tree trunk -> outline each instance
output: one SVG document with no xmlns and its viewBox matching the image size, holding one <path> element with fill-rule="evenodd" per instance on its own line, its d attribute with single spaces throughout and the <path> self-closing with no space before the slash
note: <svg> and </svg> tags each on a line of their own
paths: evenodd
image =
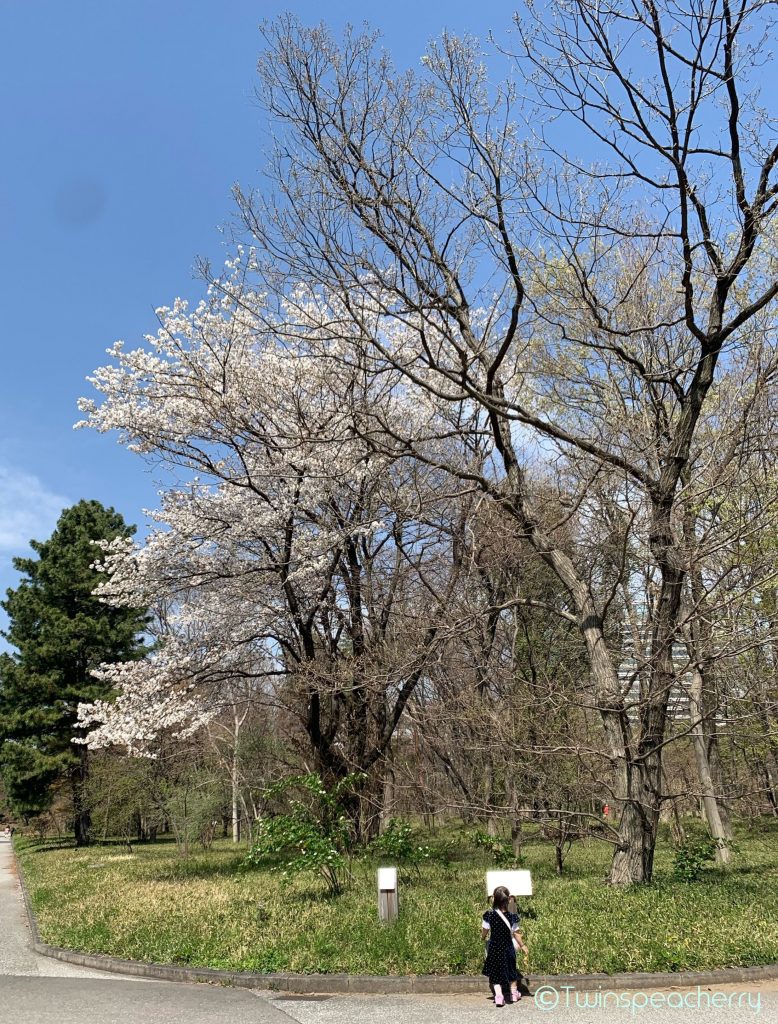
<svg viewBox="0 0 778 1024">
<path fill-rule="evenodd" d="M 716 863 L 724 867 L 729 865 L 731 856 L 727 841 L 727 836 L 722 822 L 710 767 L 702 720 L 701 702 L 703 690 L 703 674 L 695 667 L 688 692 L 691 733 L 700 785 L 700 791 L 705 819 L 712 838 L 716 845 Z"/>
<path fill-rule="evenodd" d="M 239 804 L 239 768 L 237 742 L 236 741 L 233 751 L 231 770 L 231 801 L 232 823 L 232 841 L 236 844 L 240 842 L 241 836 L 241 822 Z"/>
<path fill-rule="evenodd" d="M 84 847 L 90 845 L 91 813 L 86 801 L 86 788 L 89 772 L 89 752 L 87 746 L 82 744 L 78 746 L 79 752 L 79 761 L 72 771 L 71 778 L 73 801 L 75 843 L 77 847 Z"/>
<path fill-rule="evenodd" d="M 778 817 L 778 787 L 776 787 L 776 781 L 770 769 L 769 765 L 765 764 L 764 771 L 765 783 L 768 801 L 771 808 L 771 812 L 774 817 Z"/>
<path fill-rule="evenodd" d="M 677 847 L 685 842 L 686 834 L 683 826 L 679 809 L 679 802 L 675 791 L 672 796 L 663 803 L 660 819 L 668 822 L 670 827 L 673 842 Z M 665 769 L 663 768 L 664 791 L 666 794 L 671 792 L 671 787 L 669 786 Z M 676 791 L 680 788 L 676 781 Z"/>
<path fill-rule="evenodd" d="M 251 811 L 250 813 L 246 799 L 241 791 L 240 798 L 244 818 L 247 823 L 248 833 L 248 839 L 251 844 L 254 838 L 254 829 L 256 822 L 261 819 L 261 815 L 250 793 L 248 798 L 251 799 Z"/>
<path fill-rule="evenodd" d="M 383 795 L 380 818 L 379 831 L 383 833 L 392 817 L 394 817 L 395 807 L 395 779 L 394 772 L 391 762 L 387 762 L 383 780 Z"/>
<path fill-rule="evenodd" d="M 652 813 L 650 773 L 656 770 L 656 751 L 652 759 L 644 743 L 635 750 L 631 738 L 632 728 L 620 691 L 618 677 L 604 640 L 601 621 L 583 621 L 581 629 L 589 644 L 590 663 L 595 683 L 600 713 L 608 742 L 615 779 L 615 803 L 620 814 L 618 842 L 615 848 L 608 877 L 608 884 L 622 886 L 651 881 L 658 812 Z"/>
<path fill-rule="evenodd" d="M 605 638 L 604 624 L 590 590 L 578 577 L 568 557 L 556 549 L 550 555 L 550 563 L 561 580 L 566 583 L 575 601 L 577 622 L 586 646 L 591 674 L 615 780 L 615 798 L 621 814 L 619 826 L 619 842 L 615 848 L 608 877 L 608 884 L 622 886 L 651 881 L 659 804 L 653 809 L 651 776 L 661 769 L 658 747 L 645 743 L 645 723 L 641 722 L 641 741 L 636 751 L 632 741 L 632 724 L 627 713 L 615 664 Z"/>
<path fill-rule="evenodd" d="M 720 705 L 713 668 L 715 663 L 710 621 L 707 613 L 708 601 L 699 561 L 695 559 L 689 572 L 689 581 L 693 613 L 689 617 L 689 624 L 686 630 L 686 642 L 690 657 L 695 666 L 689 696 L 690 719 L 692 723 L 692 737 L 703 805 L 704 818 L 717 845 L 717 860 L 722 864 L 729 863 L 730 856 L 726 843 L 732 836 L 730 817 L 723 795 L 723 774 L 716 732 L 716 720 Z M 689 551 L 694 551 L 696 543 L 695 513 L 691 506 L 687 506 L 684 522 L 684 536 Z"/>
<path fill-rule="evenodd" d="M 575 605 L 575 619 L 586 647 L 597 707 L 602 720 L 610 761 L 616 780 L 615 795 L 621 809 L 619 842 L 615 849 L 608 880 L 611 885 L 626 885 L 651 881 L 659 810 L 657 795 L 661 773 L 661 752 L 664 733 L 664 715 L 659 692 L 654 691 L 650 714 L 642 708 L 639 743 L 636 752 L 631 739 L 632 725 L 627 714 L 615 663 L 605 636 L 605 625 L 592 590 L 578 572 L 572 560 L 541 528 L 527 501 L 523 474 L 508 432 L 495 415 L 491 420 L 496 444 L 501 454 L 511 489 L 509 509 L 521 525 L 523 534 L 568 590 Z M 662 557 L 663 580 L 675 586 L 667 587 L 663 611 L 670 635 L 677 618 L 682 574 L 668 566 L 668 553 L 672 548 L 669 506 L 653 509 L 651 550 Z M 504 397 L 500 388 L 495 386 L 497 398 Z M 663 693 L 665 711 L 668 693 Z"/>
<path fill-rule="evenodd" d="M 111 801 L 110 795 L 106 804 L 104 820 L 104 824 L 102 838 L 104 843 L 107 839 L 108 829 L 110 817 Z"/>
<path fill-rule="evenodd" d="M 512 781 L 510 789 L 511 823 L 510 829 L 512 853 L 516 860 L 520 859 L 522 851 L 522 842 L 523 840 L 521 810 L 520 812 L 518 789 L 515 781 Z"/>
<path fill-rule="evenodd" d="M 671 829 L 674 842 L 680 846 L 686 841 L 686 833 L 681 819 L 676 800 L 674 798 L 671 803 L 672 808 Z"/>
<path fill-rule="evenodd" d="M 485 804 L 489 809 L 487 813 L 485 824 L 487 834 L 493 838 L 497 837 L 499 833 L 499 817 L 493 809 L 496 795 L 497 782 L 493 765 L 487 769 L 485 784 L 486 785 Z"/>
<path fill-rule="evenodd" d="M 381 776 L 380 771 L 374 771 L 362 785 L 359 792 L 359 799 L 358 832 L 357 837 L 358 841 L 365 844 L 370 842 L 380 833 L 383 814 L 383 802 L 384 780 Z"/>
<path fill-rule="evenodd" d="M 729 842 L 733 837 L 732 822 L 729 802 L 726 795 L 725 778 L 718 738 L 715 728 L 715 717 L 705 716 L 703 728 L 708 763 L 710 768 L 711 778 L 716 799 L 724 837 Z M 705 693 L 703 690 L 703 711 Z"/>
<path fill-rule="evenodd" d="M 608 878 L 609 883 L 613 885 L 629 885 L 650 880 L 650 876 L 647 872 L 651 861 L 651 835 L 641 805 L 635 800 L 637 786 L 629 785 L 632 791 L 630 800 L 624 803 L 619 828 L 619 842 L 614 853 Z M 633 771 L 628 769 L 628 775 L 632 784 Z"/>
<path fill-rule="evenodd" d="M 638 739 L 634 758 L 628 757 L 625 766 L 628 802 L 624 807 L 619 834 L 620 842 L 613 859 L 610 881 L 628 885 L 630 881 L 650 882 L 653 875 L 653 865 L 662 796 L 662 755 L 669 697 L 676 680 L 673 659 L 673 646 L 676 635 L 681 604 L 681 592 L 685 571 L 679 556 L 671 522 L 672 493 L 671 489 L 653 496 L 649 544 L 661 573 L 661 583 L 652 618 L 651 663 L 646 682 L 646 692 L 641 693 Z"/>
<path fill-rule="evenodd" d="M 766 795 L 774 815 L 778 817 L 778 755 L 776 751 L 776 740 L 766 708 L 766 701 L 760 701 L 759 721 L 766 746 L 763 768 L 765 780 Z"/>
</svg>

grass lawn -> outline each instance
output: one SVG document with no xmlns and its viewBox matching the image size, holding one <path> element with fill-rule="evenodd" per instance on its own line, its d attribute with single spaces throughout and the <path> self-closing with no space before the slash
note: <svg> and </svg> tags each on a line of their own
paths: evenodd
<svg viewBox="0 0 778 1024">
<path fill-rule="evenodd" d="M 78 851 L 61 843 L 18 838 L 16 842 L 43 940 L 53 945 L 145 961 L 252 971 L 341 972 L 376 974 L 479 974 L 483 962 L 478 923 L 484 908 L 484 855 L 460 840 L 453 860 L 401 871 L 401 912 L 399 922 L 386 928 L 378 925 L 374 884 L 375 861 L 355 861 L 352 886 L 342 897 L 326 897 L 323 884 L 312 874 L 287 879 L 269 868 L 240 870 L 245 851 L 223 841 L 182 861 L 171 841 L 128 848 L 109 844 Z M 672 850 L 666 842 L 658 847 L 656 883 L 621 892 L 603 885 L 610 848 L 597 842 L 578 843 L 569 856 L 564 879 L 553 875 L 553 849 L 540 841 L 527 843 L 522 866 L 532 869 L 536 895 L 523 927 L 530 946 L 530 973 L 576 973 L 699 969 L 778 963 L 778 822 L 765 822 L 760 832 L 739 835 L 734 867 L 725 877 L 712 869 L 693 884 L 672 878 Z"/>
</svg>

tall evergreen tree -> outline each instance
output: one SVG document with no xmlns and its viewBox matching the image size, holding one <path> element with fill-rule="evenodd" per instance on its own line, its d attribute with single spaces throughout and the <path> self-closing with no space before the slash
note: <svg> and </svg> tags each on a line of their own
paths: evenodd
<svg viewBox="0 0 778 1024">
<path fill-rule="evenodd" d="M 109 686 L 91 674 L 101 662 L 139 658 L 145 653 L 142 635 L 147 616 L 142 610 L 108 607 L 92 594 L 102 577 L 92 566 L 101 554 L 92 541 L 132 536 L 135 530 L 114 510 L 94 501 L 81 501 L 63 512 L 51 537 L 46 542 L 30 541 L 36 557 L 14 559 L 14 566 L 23 576 L 18 588 L 8 590 L 3 606 L 11 623 L 4 635 L 16 651 L 0 656 L 0 766 L 8 799 L 18 813 L 27 816 L 44 810 L 51 802 L 54 783 L 68 779 L 72 789 L 76 843 L 83 846 L 89 842 L 90 815 L 83 796 L 89 768 L 89 753 L 85 745 L 74 744 L 78 703 L 106 698 Z"/>
</svg>

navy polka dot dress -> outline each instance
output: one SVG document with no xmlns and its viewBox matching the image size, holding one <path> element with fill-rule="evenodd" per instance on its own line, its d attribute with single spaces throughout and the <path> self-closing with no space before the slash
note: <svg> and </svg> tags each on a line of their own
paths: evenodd
<svg viewBox="0 0 778 1024">
<path fill-rule="evenodd" d="M 487 976 L 491 985 L 501 985 L 503 993 L 507 993 L 512 982 L 521 980 L 517 969 L 516 956 L 513 944 L 512 933 L 495 910 L 487 910 L 483 916 L 482 925 L 489 933 L 487 952 L 482 973 Z M 506 913 L 505 917 L 510 921 L 511 929 L 517 928 L 520 922 L 519 916 L 514 913 Z"/>
</svg>

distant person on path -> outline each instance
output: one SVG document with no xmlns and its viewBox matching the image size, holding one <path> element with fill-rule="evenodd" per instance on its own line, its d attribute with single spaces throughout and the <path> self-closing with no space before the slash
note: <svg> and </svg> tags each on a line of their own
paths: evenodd
<svg viewBox="0 0 778 1024">
<path fill-rule="evenodd" d="M 504 1006 L 507 994 L 512 1002 L 518 1002 L 521 996 L 518 986 L 520 974 L 517 968 L 516 957 L 516 950 L 521 948 L 525 954 L 528 950 L 520 931 L 520 920 L 518 914 L 509 911 L 510 893 L 506 887 L 500 885 L 494 890 L 492 908 L 483 914 L 481 939 L 488 939 L 487 951 L 482 974 L 487 976 L 494 991 L 494 1001 L 496 1007 Z"/>
</svg>

